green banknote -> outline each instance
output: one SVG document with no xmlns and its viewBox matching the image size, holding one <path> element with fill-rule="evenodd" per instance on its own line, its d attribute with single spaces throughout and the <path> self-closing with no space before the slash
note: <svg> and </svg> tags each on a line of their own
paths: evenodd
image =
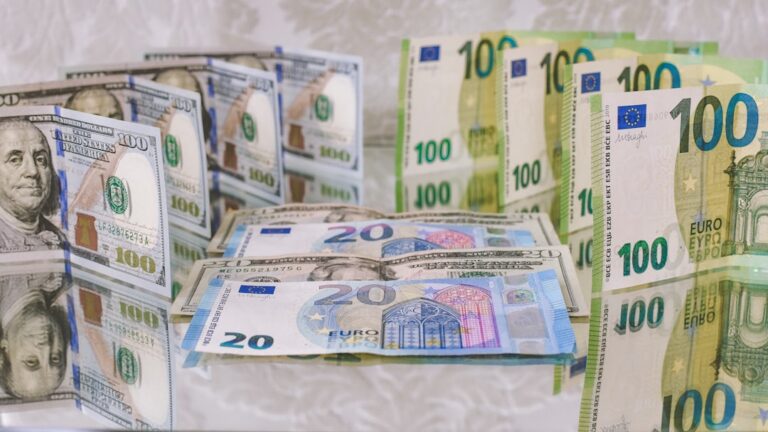
<svg viewBox="0 0 768 432">
<path fill-rule="evenodd" d="M 635 55 L 648 52 L 672 52 L 673 44 L 668 41 L 644 41 L 613 39 L 585 39 L 570 41 L 561 41 L 556 44 L 541 44 L 504 51 L 499 57 L 503 59 L 496 64 L 498 85 L 497 98 L 497 112 L 500 126 L 499 156 L 499 203 L 506 206 L 555 188 L 560 178 L 561 131 L 560 126 L 561 107 L 567 76 L 564 72 L 571 65 L 594 61 L 614 55 Z M 559 206 L 550 205 L 552 218 L 556 221 Z"/>
<path fill-rule="evenodd" d="M 176 226 L 208 238 L 211 234 L 207 173 L 206 148 L 202 128 L 202 108 L 199 94 L 132 76 L 112 76 L 50 82 L 17 86 L 0 87 L 0 98 L 5 101 L 4 106 L 25 105 L 58 105 L 71 109 L 121 120 L 125 120 L 157 127 L 161 130 L 162 149 L 169 206 L 168 213 L 170 222 Z"/>
<path fill-rule="evenodd" d="M 559 232 L 564 240 L 570 233 L 593 226 L 593 214 L 591 164 L 591 132 L 590 97 L 602 93 L 723 84 L 762 83 L 768 78 L 768 61 L 753 59 L 732 59 L 714 56 L 701 56 L 670 54 L 651 54 L 611 59 L 570 66 L 566 71 L 566 80 L 561 127 L 563 140 L 562 168 L 565 178 L 560 184 L 560 200 L 561 214 Z"/>
<path fill-rule="evenodd" d="M 718 271 L 694 274 L 666 281 L 603 293 L 593 300 L 588 363 L 580 417 L 580 431 L 623 430 L 665 431 L 720 430 L 751 431 L 766 430 L 768 394 L 766 377 L 768 328 L 766 324 L 766 299 L 768 295 L 768 273 L 751 268 L 725 268 Z"/>
<path fill-rule="evenodd" d="M 363 170 L 363 63 L 361 57 L 314 50 L 278 47 L 241 49 L 189 48 L 155 50 L 145 55 L 145 59 L 152 60 L 202 56 L 217 58 L 249 67 L 277 72 L 282 100 L 283 142 L 286 164 L 292 168 L 305 167 L 312 169 L 335 167 L 335 173 L 362 178 Z"/>
<path fill-rule="evenodd" d="M 129 74 L 200 93 L 203 107 L 203 132 L 208 143 L 208 154 L 211 159 L 211 166 L 234 178 L 248 192 L 273 203 L 281 203 L 284 199 L 282 154 L 277 82 L 275 73 L 264 71 L 209 58 L 198 57 L 179 60 L 81 66 L 64 69 L 62 74 L 68 79 L 119 74 Z"/>
<path fill-rule="evenodd" d="M 94 277 L 86 273 L 75 271 L 73 275 L 73 297 L 74 311 L 72 321 L 77 331 L 76 384 L 81 409 L 85 412 L 105 419 L 112 424 L 128 429 L 171 430 L 175 423 L 175 389 L 171 340 L 167 312 L 170 305 L 166 300 L 143 294 L 136 289 Z"/>
<path fill-rule="evenodd" d="M 0 109 L 0 149 L 4 163 L 0 172 L 4 191 L 0 200 L 0 253 L 2 261 L 25 261 L 52 258 L 71 258 L 71 262 L 106 276 L 141 286 L 169 298 L 171 290 L 167 204 L 160 132 L 157 128 L 74 111 L 54 106 L 21 106 Z"/>
<path fill-rule="evenodd" d="M 699 267 L 713 265 L 723 260 L 741 265 L 766 266 L 765 254 L 768 250 L 768 186 L 766 172 L 768 165 L 768 86 L 737 84 L 637 92 L 596 95 L 591 98 L 592 125 L 592 172 L 594 196 L 594 247 L 593 292 L 609 291 L 690 274 Z"/>
</svg>

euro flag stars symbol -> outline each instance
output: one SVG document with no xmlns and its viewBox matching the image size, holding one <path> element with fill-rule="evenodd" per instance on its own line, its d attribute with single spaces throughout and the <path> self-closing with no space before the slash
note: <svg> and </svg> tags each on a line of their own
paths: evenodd
<svg viewBox="0 0 768 432">
<path fill-rule="evenodd" d="M 511 76 L 512 78 L 525 76 L 527 73 L 527 64 L 526 59 L 520 59 L 518 60 L 513 60 L 511 63 Z"/>
<path fill-rule="evenodd" d="M 600 80 L 601 76 L 600 72 L 596 72 L 592 73 L 587 73 L 582 75 L 581 80 L 581 85 L 582 93 L 599 92 L 601 86 L 601 82 Z"/>
<path fill-rule="evenodd" d="M 429 46 L 425 46 L 420 48 L 420 56 L 419 58 L 420 62 L 429 62 L 438 61 L 440 58 L 440 45 L 431 45 Z"/>
<path fill-rule="evenodd" d="M 627 129 L 644 128 L 646 125 L 646 118 L 647 104 L 642 104 L 638 105 L 618 106 L 618 130 Z"/>
</svg>

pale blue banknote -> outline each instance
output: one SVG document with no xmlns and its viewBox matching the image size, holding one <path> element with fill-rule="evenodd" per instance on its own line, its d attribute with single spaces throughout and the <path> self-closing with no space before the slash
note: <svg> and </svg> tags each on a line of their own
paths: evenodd
<svg viewBox="0 0 768 432">
<path fill-rule="evenodd" d="M 575 339 L 555 271 L 546 271 L 504 277 L 402 281 L 356 281 L 265 283 L 214 280 L 202 300 L 185 336 L 183 349 L 206 353 L 257 356 L 307 355 L 338 353 L 364 353 L 388 356 L 445 356 L 492 354 L 558 355 L 574 353 Z"/>
</svg>

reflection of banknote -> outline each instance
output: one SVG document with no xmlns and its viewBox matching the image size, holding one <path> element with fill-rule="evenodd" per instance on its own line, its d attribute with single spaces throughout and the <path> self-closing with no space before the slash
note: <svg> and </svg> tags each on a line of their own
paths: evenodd
<svg viewBox="0 0 768 432">
<path fill-rule="evenodd" d="M 286 164 L 292 167 L 304 161 L 311 161 L 342 168 L 356 176 L 362 176 L 363 168 L 362 137 L 362 58 L 320 51 L 276 47 L 264 49 L 166 49 L 146 54 L 146 59 L 164 59 L 194 56 L 210 56 L 246 66 L 279 72 L 285 133 L 284 146 L 286 152 Z"/>
<path fill-rule="evenodd" d="M 287 224 L 304 223 L 328 223 L 382 219 L 407 220 L 434 223 L 445 223 L 491 225 L 509 225 L 524 221 L 534 221 L 541 229 L 549 244 L 556 244 L 556 236 L 550 222 L 546 216 L 535 214 L 501 214 L 458 211 L 424 211 L 388 214 L 364 207 L 332 203 L 330 204 L 295 204 L 263 208 L 254 208 L 231 212 L 225 216 L 209 245 L 208 253 L 212 256 L 221 256 L 239 224 L 240 225 Z"/>
<path fill-rule="evenodd" d="M 571 354 L 575 347 L 574 338 L 554 271 L 506 277 L 420 281 L 318 283 L 304 282 L 261 284 L 230 281 L 215 281 L 207 291 L 185 337 L 183 348 L 203 352 L 269 356 L 359 352 L 388 355 L 530 354 L 535 355 Z"/>
<path fill-rule="evenodd" d="M 81 406 L 84 411 L 104 418 L 112 423 L 128 429 L 151 429 L 170 430 L 174 424 L 174 388 L 169 327 L 167 316 L 169 302 L 140 294 L 135 290 L 111 283 L 77 272 L 74 276 L 74 322 L 77 327 L 79 351 L 76 378 Z"/>
<path fill-rule="evenodd" d="M 768 275 L 747 269 L 712 272 L 619 291 L 605 292 L 593 303 L 592 327 L 590 331 L 589 359 L 580 420 L 580 430 L 653 430 L 660 431 L 683 430 L 765 430 L 766 416 L 764 407 L 768 400 L 765 390 L 766 344 L 768 333 L 765 310 Z"/>
<path fill-rule="evenodd" d="M 768 216 L 765 212 L 768 186 L 765 177 L 768 155 L 768 110 L 768 87 L 757 85 L 724 85 L 643 92 L 597 95 L 592 97 L 593 131 L 593 187 L 595 200 L 594 267 L 593 291 L 612 290 L 689 274 L 699 266 L 724 256 L 745 264 L 764 265 L 768 242 Z"/>
<path fill-rule="evenodd" d="M 720 84 L 763 83 L 768 79 L 768 63 L 762 60 L 721 58 L 716 56 L 702 56 L 659 54 L 650 54 L 574 65 L 566 69 L 566 90 L 563 97 L 570 103 L 564 103 L 561 127 L 564 142 L 562 168 L 566 178 L 561 184 L 561 196 L 560 205 L 563 216 L 560 220 L 560 233 L 564 238 L 569 233 L 591 226 L 593 222 L 593 207 L 591 177 L 591 134 L 590 97 L 602 93 Z"/>
<path fill-rule="evenodd" d="M 227 246 L 224 257 L 250 257 L 271 256 L 295 253 L 347 253 L 379 258 L 401 255 L 412 252 L 440 249 L 475 249 L 493 247 L 525 247 L 550 245 L 535 221 L 525 221 L 512 225 L 492 226 L 449 224 L 432 224 L 407 221 L 373 220 L 369 221 L 331 224 L 269 225 L 240 225 Z"/>
<path fill-rule="evenodd" d="M 71 249 L 72 262 L 114 278 L 140 285 L 166 296 L 170 295 L 170 269 L 167 206 L 159 129 L 50 106 L 25 106 L 0 110 L 0 142 L 7 157 L 18 162 L 5 165 L 3 182 L 12 192 L 1 200 L 0 237 L 5 243 L 5 252 L 37 251 L 62 247 L 66 238 Z M 35 259 L 38 253 L 32 254 L 4 253 L 3 259 Z M 18 136 L 24 137 L 23 145 L 18 144 Z M 28 245 L 38 245 L 36 250 Z"/>
<path fill-rule="evenodd" d="M 210 223 L 205 146 L 201 124 L 201 104 L 199 95 L 176 87 L 166 86 L 139 78 L 116 76 L 62 81 L 0 88 L 0 96 L 12 103 L 7 105 L 58 105 L 71 109 L 121 120 L 132 121 L 160 128 L 169 208 L 168 212 L 171 223 L 206 237 L 210 237 Z"/>
<path fill-rule="evenodd" d="M 170 233 L 170 252 L 172 267 L 172 294 L 171 298 L 175 299 L 178 294 L 181 290 L 194 263 L 207 257 L 206 248 L 209 240 L 197 236 L 188 234 L 182 231 Z"/>
<path fill-rule="evenodd" d="M 362 201 L 363 184 L 361 179 L 345 179 L 338 176 L 334 176 L 335 172 L 324 172 L 320 170 L 313 171 L 305 170 L 292 170 L 287 168 L 285 172 L 286 182 L 286 203 L 337 203 L 355 205 L 360 205 Z"/>
<path fill-rule="evenodd" d="M 276 203 L 282 202 L 283 196 L 281 138 L 277 97 L 278 90 L 275 74 L 213 59 L 199 58 L 191 58 L 164 62 L 152 62 L 82 66 L 66 69 L 64 74 L 67 79 L 119 74 L 131 74 L 200 93 L 204 109 L 203 117 L 204 133 L 209 144 L 208 153 L 220 170 L 236 178 L 252 193 Z"/>
<path fill-rule="evenodd" d="M 70 284 L 63 263 L 36 263 L 0 267 L 0 320 L 2 327 L 2 355 L 0 359 L 0 405 L 14 405 L 76 398 L 72 371 L 74 338 L 67 320 Z"/>
<path fill-rule="evenodd" d="M 458 209 L 482 212 L 497 212 L 499 208 L 498 179 L 498 169 L 494 165 L 483 169 L 465 170 L 449 170 L 427 174 L 412 175 L 396 179 L 396 210 L 401 211 L 448 210 Z"/>
</svg>

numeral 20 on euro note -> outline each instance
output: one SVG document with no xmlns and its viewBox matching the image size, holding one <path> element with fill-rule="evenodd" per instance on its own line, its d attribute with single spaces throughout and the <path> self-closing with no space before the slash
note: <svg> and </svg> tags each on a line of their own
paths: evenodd
<svg viewBox="0 0 768 432">
<path fill-rule="evenodd" d="M 388 239 L 393 236 L 394 232 L 391 226 L 385 223 L 379 223 L 364 227 L 360 232 L 359 236 L 362 240 L 369 241 L 376 241 Z M 350 226 L 335 226 L 328 228 L 330 230 L 340 230 L 344 231 L 325 240 L 324 243 L 337 243 L 356 242 L 356 238 L 352 238 L 357 232 L 357 228 Z"/>
</svg>

